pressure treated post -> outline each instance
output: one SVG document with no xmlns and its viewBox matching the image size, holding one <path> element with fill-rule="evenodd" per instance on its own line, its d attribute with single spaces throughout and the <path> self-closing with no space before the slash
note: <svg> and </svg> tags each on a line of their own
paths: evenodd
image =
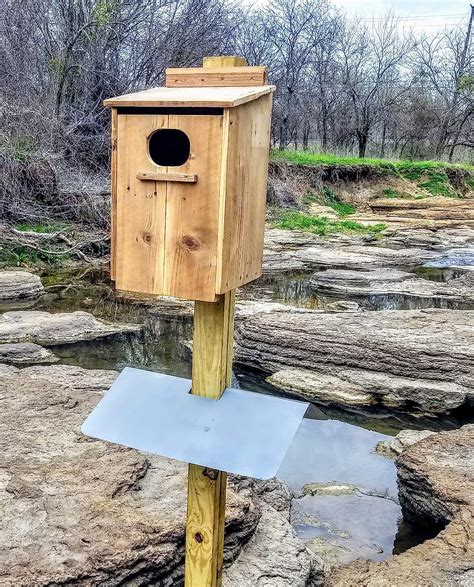
<svg viewBox="0 0 474 587">
<path fill-rule="evenodd" d="M 220 587 L 222 580 L 222 573 L 227 473 L 190 464 L 188 468 L 188 494 L 186 537 L 185 583 L 186 587 Z M 194 313 L 193 357 L 192 370 L 192 393 L 218 400 L 231 382 L 234 320 L 235 289 L 220 296 L 217 302 L 195 302 Z M 238 57 L 213 57 L 204 59 L 203 67 L 228 67 L 246 65 L 245 61 Z"/>
</svg>

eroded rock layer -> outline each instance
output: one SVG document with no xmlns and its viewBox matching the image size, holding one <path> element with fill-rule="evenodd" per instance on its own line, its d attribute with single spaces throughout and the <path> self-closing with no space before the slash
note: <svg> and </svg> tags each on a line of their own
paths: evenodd
<svg viewBox="0 0 474 587">
<path fill-rule="evenodd" d="M 432 414 L 448 412 L 471 400 L 474 392 L 474 349 L 472 342 L 474 331 L 474 311 L 428 310 L 328 313 L 311 310 L 294 312 L 290 310 L 256 315 L 237 323 L 236 334 L 236 358 L 241 364 L 273 374 L 270 381 L 287 392 L 314 401 L 347 405 L 381 405 L 415 413 Z"/>
</svg>

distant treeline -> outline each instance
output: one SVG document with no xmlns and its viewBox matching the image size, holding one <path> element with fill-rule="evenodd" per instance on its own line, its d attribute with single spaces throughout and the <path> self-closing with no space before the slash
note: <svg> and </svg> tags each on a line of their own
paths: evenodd
<svg viewBox="0 0 474 587">
<path fill-rule="evenodd" d="M 268 64 L 271 81 L 277 85 L 272 128 L 272 144 L 278 148 L 298 148 L 360 156 L 449 159 L 471 162 L 474 143 L 474 88 L 473 55 L 466 36 L 467 24 L 428 36 L 408 34 L 393 15 L 370 22 L 346 18 L 327 0 L 271 0 L 256 7 L 231 0 L 21 0 L 3 0 L 0 9 L 0 58 L 1 94 L 0 155 L 3 168 L 0 189 L 11 190 L 11 175 L 32 160 L 41 178 L 54 183 L 50 175 L 62 165 L 95 172 L 107 169 L 109 149 L 109 114 L 101 104 L 105 97 L 162 84 L 165 67 L 200 65 L 204 55 L 242 54 L 250 64 Z"/>
</svg>

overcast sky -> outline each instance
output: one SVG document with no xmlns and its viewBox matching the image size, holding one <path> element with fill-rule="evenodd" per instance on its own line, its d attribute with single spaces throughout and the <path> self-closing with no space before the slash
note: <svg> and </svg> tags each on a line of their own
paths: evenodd
<svg viewBox="0 0 474 587">
<path fill-rule="evenodd" d="M 417 30 L 435 31 L 445 27 L 460 24 L 467 26 L 467 21 L 470 10 L 469 1 L 463 0 L 331 0 L 335 5 L 351 16 L 356 16 L 363 19 L 379 18 L 391 10 L 402 19 L 403 26 Z"/>
</svg>

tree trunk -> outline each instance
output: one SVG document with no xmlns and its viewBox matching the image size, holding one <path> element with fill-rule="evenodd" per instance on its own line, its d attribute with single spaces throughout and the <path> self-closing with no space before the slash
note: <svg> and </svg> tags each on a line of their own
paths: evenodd
<svg viewBox="0 0 474 587">
<path fill-rule="evenodd" d="M 358 143 L 358 154 L 359 158 L 365 158 L 367 146 L 368 138 L 368 132 L 364 130 L 365 131 L 360 131 L 357 133 Z"/>
</svg>

